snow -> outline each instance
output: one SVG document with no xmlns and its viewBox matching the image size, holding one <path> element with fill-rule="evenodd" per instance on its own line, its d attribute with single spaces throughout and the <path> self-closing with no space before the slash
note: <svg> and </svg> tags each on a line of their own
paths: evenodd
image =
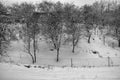
<svg viewBox="0 0 120 80">
<path fill-rule="evenodd" d="M 62 46 L 61 44 L 59 59 L 60 59 L 59 62 L 56 62 L 56 50 L 51 51 L 51 44 L 48 44 L 49 40 L 47 42 L 43 36 L 40 35 L 36 38 L 40 38 L 38 42 L 38 49 L 36 54 L 37 56 L 37 60 L 36 65 L 41 65 L 50 66 L 48 65 L 57 66 L 71 66 L 71 59 L 74 66 L 86 67 L 87 66 L 97 67 L 104 66 L 108 66 L 109 62 L 108 60 L 109 58 L 107 57 L 110 57 L 110 64 L 116 66 L 120 65 L 120 48 L 116 47 L 118 43 L 116 39 L 111 36 L 105 36 L 105 45 L 103 42 L 103 34 L 101 34 L 100 30 L 96 28 L 95 30 L 91 30 L 93 31 L 91 36 L 90 43 L 90 45 L 87 41 L 87 38 L 89 37 L 82 36 L 78 44 L 75 48 L 75 53 L 72 53 L 72 43 L 68 42 L 67 44 L 63 44 L 64 43 L 63 41 L 65 40 L 62 40 Z M 31 64 L 32 64 L 32 60 L 29 54 L 25 52 L 24 46 L 24 42 L 21 40 L 17 40 L 19 41 L 11 41 L 11 47 L 10 45 L 8 52 L 7 50 L 8 57 L 4 57 L 0 58 L 1 60 L 1 61 L 14 63 Z M 113 46 L 113 42 L 115 47 L 108 46 L 111 45 Z M 32 47 L 31 45 L 31 50 L 33 54 L 33 51 Z M 66 38 L 69 35 L 65 35 Z"/>
<path fill-rule="evenodd" d="M 56 62 L 56 51 L 50 51 L 50 46 L 43 40 L 39 42 L 39 47 L 38 45 L 39 50 L 37 53 L 37 63 L 33 65 L 30 65 L 31 64 L 31 58 L 24 50 L 23 44 L 25 44 L 21 41 L 17 41 L 11 42 L 11 46 L 9 49 L 8 53 L 8 57 L 0 58 L 1 60 L 5 60 L 7 62 L 12 62 L 10 63 L 0 63 L 0 80 L 120 80 L 120 49 L 118 48 L 113 48 L 107 45 L 102 44 L 102 42 L 96 38 L 94 38 L 98 41 L 91 40 L 91 42 L 92 43 L 88 44 L 86 39 L 81 39 L 75 49 L 75 53 L 73 53 L 71 52 L 72 48 L 71 44 L 66 45 L 62 45 L 60 49 L 60 61 L 58 62 Z M 108 67 L 108 57 L 110 57 L 110 66 L 112 67 Z M 71 66 L 71 60 L 72 58 L 73 68 L 69 67 Z M 30 67 L 30 68 L 25 67 L 24 65 L 29 65 L 31 66 Z M 96 54 L 92 53 L 95 52 L 96 52 Z M 33 67 L 36 66 L 37 68 Z"/>
<path fill-rule="evenodd" d="M 13 65 L 15 64 L 10 64 L 0 63 L 0 80 L 120 80 L 120 67 L 110 67 L 88 68 L 75 68 L 67 67 L 63 68 L 57 67 L 53 67 L 52 69 L 46 68 L 45 69 L 41 68 L 27 68 L 23 66 Z"/>
<path fill-rule="evenodd" d="M 42 65 L 49 66 L 47 65 L 58 66 L 71 66 L 71 58 L 73 61 L 73 65 L 76 66 L 84 67 L 87 66 L 98 66 L 96 67 L 103 66 L 108 66 L 108 57 L 110 57 L 112 63 L 110 64 L 115 65 L 120 65 L 120 50 L 115 48 L 110 47 L 107 45 L 102 44 L 102 43 L 96 36 L 95 41 L 93 40 L 92 42 L 92 39 L 90 44 L 88 44 L 86 39 L 81 39 L 75 49 L 75 53 L 72 53 L 72 45 L 70 44 L 66 45 L 62 45 L 60 49 L 60 61 L 58 62 L 56 62 L 56 51 L 50 51 L 50 49 L 48 45 L 45 40 L 43 40 L 39 41 L 39 47 L 38 45 L 39 51 L 37 53 L 37 65 Z M 31 63 L 32 61 L 30 55 L 25 52 L 24 49 L 24 43 L 21 41 L 15 41 L 11 42 L 11 47 L 9 49 L 8 53 L 9 57 L 5 57 L 1 59 L 7 62 L 17 63 L 28 64 L 33 64 Z M 93 51 L 96 52 L 98 53 L 96 54 L 94 54 Z"/>
<path fill-rule="evenodd" d="M 80 48 L 81 52 L 81 53 L 86 54 L 85 56 L 91 57 L 89 56 L 94 57 L 99 57 L 100 54 L 102 57 L 120 57 L 120 52 L 117 50 L 108 46 L 103 44 L 100 42 L 92 42 L 89 44 L 84 41 L 84 40 L 80 40 L 82 41 L 78 44 L 81 46 L 79 46 L 81 49 Z M 99 52 L 99 56 L 97 53 L 97 55 L 92 53 L 91 51 L 95 51 Z M 115 55 L 116 53 L 117 55 L 118 56 Z M 98 40 L 97 39 L 97 41 L 98 41 Z M 89 54 L 90 53 L 92 54 Z"/>
</svg>

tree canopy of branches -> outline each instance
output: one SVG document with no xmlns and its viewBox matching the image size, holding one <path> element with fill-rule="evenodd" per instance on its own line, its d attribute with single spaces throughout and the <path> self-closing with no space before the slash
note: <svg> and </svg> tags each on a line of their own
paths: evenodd
<svg viewBox="0 0 120 80">
<path fill-rule="evenodd" d="M 65 25 L 67 29 L 66 32 L 68 35 L 72 35 L 72 43 L 73 47 L 72 51 L 74 54 L 75 50 L 75 47 L 77 44 L 79 40 L 80 34 L 80 25 L 82 22 L 81 13 L 79 8 L 74 5 L 70 4 L 66 4 L 64 8 L 64 11 Z"/>
<path fill-rule="evenodd" d="M 0 2 L 0 55 L 4 55 L 5 52 L 8 46 L 9 42 L 9 34 L 8 21 L 10 16 L 9 15 L 6 7 Z"/>
<path fill-rule="evenodd" d="M 32 63 L 35 63 L 36 61 L 36 37 L 35 37 L 38 32 L 37 20 L 36 15 L 33 14 L 35 10 L 35 6 L 31 4 L 25 3 L 21 3 L 20 5 L 16 4 L 14 4 L 11 8 L 10 6 L 11 13 L 13 16 L 15 20 L 15 22 L 24 24 L 26 26 L 23 26 L 22 32 L 24 37 L 25 38 L 23 38 L 25 43 L 25 47 L 28 53 L 31 57 L 32 59 Z M 32 42 L 31 42 L 33 40 L 33 45 L 34 51 L 32 54 L 31 48 L 31 44 Z"/>
<path fill-rule="evenodd" d="M 42 3 L 46 5 L 41 7 L 41 9 L 44 11 L 48 10 L 46 9 L 50 10 L 52 10 L 48 12 L 48 14 L 45 19 L 46 19 L 43 25 L 44 25 L 43 30 L 42 28 L 43 32 L 42 30 L 43 35 L 50 39 L 52 41 L 57 52 L 57 61 L 59 61 L 59 53 L 61 42 L 61 40 L 63 32 L 63 14 L 62 16 L 63 12 L 63 5 L 59 2 L 55 4 L 52 4 L 52 5 L 49 3 L 43 2 L 45 3 Z M 41 3 L 40 7 L 42 5 Z"/>
</svg>

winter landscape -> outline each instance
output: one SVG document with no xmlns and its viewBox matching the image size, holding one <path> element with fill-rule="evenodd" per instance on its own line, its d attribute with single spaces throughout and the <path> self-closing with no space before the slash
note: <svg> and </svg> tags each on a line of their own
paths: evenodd
<svg viewBox="0 0 120 80">
<path fill-rule="evenodd" d="M 37 1 L 32 0 L 20 1 L 12 0 L 10 3 L 10 0 L 2 0 L 0 3 L 0 80 L 120 80 L 120 23 L 120 4 L 119 0 L 84 0 L 79 1 L 75 0 L 68 0 L 64 1 L 58 0 L 44 0 Z"/>
</svg>

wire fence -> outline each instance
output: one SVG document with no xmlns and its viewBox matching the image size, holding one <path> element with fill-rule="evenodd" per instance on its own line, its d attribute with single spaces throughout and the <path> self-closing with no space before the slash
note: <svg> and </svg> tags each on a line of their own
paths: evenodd
<svg viewBox="0 0 120 80">
<path fill-rule="evenodd" d="M 38 64 L 45 65 L 57 66 L 64 67 L 107 67 L 120 66 L 120 57 L 106 57 L 102 58 L 60 58 L 59 62 L 55 62 L 57 61 L 54 59 L 47 59 L 49 58 L 44 59 L 42 58 L 38 60 L 41 60 L 37 62 Z"/>
<path fill-rule="evenodd" d="M 86 58 L 82 59 L 84 58 L 80 59 L 75 58 L 77 59 L 72 59 L 71 57 L 71 67 L 75 67 L 73 66 L 78 67 L 107 67 L 105 66 L 109 67 L 116 66 L 120 66 L 120 58 L 116 57 L 118 58 L 112 57 L 107 57 L 103 58 Z"/>
<path fill-rule="evenodd" d="M 110 57 L 96 58 L 60 58 L 58 62 L 57 63 L 56 58 L 45 58 L 37 57 L 37 60 L 36 65 L 40 65 L 48 67 L 46 66 L 51 66 L 66 67 L 111 67 L 120 66 L 120 57 Z M 17 63 L 28 64 L 33 61 L 31 61 L 31 60 L 26 57 L 13 57 L 7 60 L 6 61 L 10 62 L 8 61 L 10 61 L 14 63 Z M 5 60 L 4 58 L 4 62 Z"/>
</svg>

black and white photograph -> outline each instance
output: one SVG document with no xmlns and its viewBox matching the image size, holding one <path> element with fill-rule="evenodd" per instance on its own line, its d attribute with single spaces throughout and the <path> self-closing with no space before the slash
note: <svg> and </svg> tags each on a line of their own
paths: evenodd
<svg viewBox="0 0 120 80">
<path fill-rule="evenodd" d="M 0 0 L 0 80 L 120 80 L 120 0 Z"/>
</svg>

